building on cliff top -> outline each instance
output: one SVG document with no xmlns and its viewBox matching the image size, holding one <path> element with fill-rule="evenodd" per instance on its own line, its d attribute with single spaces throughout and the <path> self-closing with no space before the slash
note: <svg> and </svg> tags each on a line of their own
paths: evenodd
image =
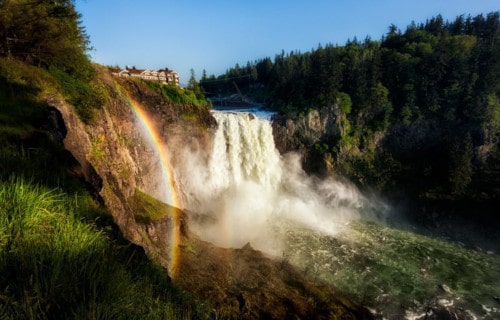
<svg viewBox="0 0 500 320">
<path fill-rule="evenodd" d="M 111 71 L 114 76 L 121 77 L 134 77 L 149 81 L 157 81 L 163 84 L 173 84 L 179 86 L 179 76 L 177 72 L 167 68 L 158 70 L 148 69 L 137 69 L 134 67 L 131 68 L 127 66 L 125 69 L 112 68 Z"/>
</svg>

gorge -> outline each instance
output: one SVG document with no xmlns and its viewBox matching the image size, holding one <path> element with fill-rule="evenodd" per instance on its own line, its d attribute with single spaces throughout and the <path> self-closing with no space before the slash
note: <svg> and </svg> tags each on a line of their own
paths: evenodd
<svg viewBox="0 0 500 320">
<path fill-rule="evenodd" d="M 125 237 L 145 250 L 149 258 L 167 270 L 172 281 L 202 301 L 206 301 L 223 316 L 242 318 L 268 317 L 279 318 L 294 315 L 301 317 L 320 317 L 327 314 L 337 314 L 349 318 L 370 318 L 369 313 L 333 290 L 329 285 L 318 283 L 279 256 L 283 250 L 282 235 L 275 229 L 282 218 L 312 226 L 318 223 L 309 220 L 303 211 L 293 207 L 305 200 L 299 196 L 284 198 L 279 190 L 288 188 L 290 194 L 306 190 L 296 181 L 287 185 L 279 154 L 274 146 L 270 124 L 253 116 L 217 113 L 211 115 L 209 109 L 170 104 L 142 83 L 125 79 L 114 79 L 105 71 L 102 76 L 113 97 L 109 105 L 101 110 L 92 124 L 82 124 L 68 105 L 54 98 L 49 99 L 49 103 L 60 112 L 67 131 L 64 143 L 81 165 L 82 174 L 97 190 Z M 275 212 L 274 206 L 282 206 L 281 211 Z M 217 248 L 206 240 L 221 246 Z M 300 175 L 296 167 L 294 175 Z M 275 245 L 269 246 L 271 240 Z"/>
<path fill-rule="evenodd" d="M 300 153 L 283 152 L 277 134 L 294 142 L 300 133 L 312 139 L 324 134 L 325 124 L 334 129 L 339 122 L 335 106 L 311 114 L 304 119 L 282 122 L 282 129 L 275 129 L 277 125 L 248 113 L 212 112 L 209 107 L 170 102 L 160 89 L 141 81 L 113 78 L 106 68 L 97 66 L 99 80 L 106 90 L 109 100 L 99 109 L 91 122 L 83 122 L 73 107 L 58 95 L 43 92 L 43 131 L 55 145 L 63 142 L 74 158 L 60 165 L 72 174 L 87 181 L 89 190 L 107 209 L 124 237 L 144 250 L 149 258 L 173 284 L 207 306 L 206 317 L 250 318 L 280 318 L 295 316 L 302 318 L 318 318 L 336 316 L 347 318 L 366 318 L 451 319 L 455 317 L 493 319 L 498 316 L 499 258 L 495 252 L 472 241 L 462 244 L 440 234 L 424 233 L 410 224 L 405 227 L 392 223 L 395 217 L 393 208 L 375 196 L 334 175 L 324 178 L 308 175 L 303 171 Z M 18 138 L 32 150 L 45 150 L 34 133 Z M 12 151 L 2 153 L 4 159 L 2 168 L 17 170 L 23 167 L 11 161 Z M 29 168 L 33 158 L 23 164 Z"/>
<path fill-rule="evenodd" d="M 497 254 L 473 250 L 465 246 L 395 228 L 382 223 L 391 219 L 390 207 L 375 197 L 363 194 L 352 184 L 332 178 L 322 179 L 308 175 L 302 170 L 299 154 L 289 153 L 281 155 L 275 147 L 271 123 L 248 113 L 220 112 L 209 113 L 208 109 L 188 110 L 166 103 L 153 91 L 136 82 L 125 80 L 112 82 L 108 78 L 109 85 L 115 87 L 116 97 L 93 125 L 80 126 L 63 104 L 51 102 L 61 113 L 67 127 L 66 146 L 78 158 L 89 181 L 97 174 L 101 185 L 100 194 L 126 237 L 144 248 L 151 259 L 165 268 L 174 282 L 201 299 L 208 300 L 228 317 L 250 318 L 266 316 L 280 318 L 288 314 L 296 314 L 303 317 L 339 308 L 341 314 L 357 318 L 370 316 L 343 297 L 370 308 L 373 315 L 391 318 L 395 316 L 416 319 L 433 317 L 495 318 L 498 314 L 497 302 L 498 282 L 494 281 L 500 273 Z M 306 296 L 313 296 L 316 306 L 312 306 Z M 343 294 L 331 292 L 331 285 Z M 167 204 L 158 204 L 149 195 Z"/>
<path fill-rule="evenodd" d="M 209 173 L 201 180 L 183 186 L 203 186 L 195 194 L 209 194 L 210 205 L 197 201 L 198 208 L 205 208 L 209 211 L 194 221 L 194 229 L 205 239 L 225 247 L 240 247 L 249 242 L 256 248 L 273 256 L 284 258 L 313 278 L 329 283 L 360 303 L 370 307 L 374 315 L 390 318 L 401 317 L 412 319 L 435 318 L 495 318 L 498 314 L 495 298 L 499 283 L 494 280 L 500 272 L 493 251 L 474 249 L 460 242 L 453 242 L 438 233 L 425 236 L 415 226 L 409 229 L 390 222 L 396 219 L 393 209 L 375 196 L 364 195 L 352 184 L 332 178 L 325 179 L 309 176 L 301 169 L 300 155 L 289 153 L 278 157 L 271 131 L 270 123 L 245 112 L 225 114 L 216 112 L 214 116 L 218 124 L 208 168 L 201 171 Z M 321 131 L 322 123 L 335 122 L 335 113 L 323 110 L 310 130 Z M 190 162 L 187 166 L 192 170 L 200 166 Z M 470 229 L 468 237 L 474 236 Z M 252 150 L 244 149 L 250 145 Z"/>
<path fill-rule="evenodd" d="M 438 16 L 420 24 L 410 24 L 404 33 L 393 25 L 380 41 L 350 39 L 345 46 L 327 44 L 307 52 L 292 51 L 234 67 L 218 77 L 205 75 L 198 84 L 193 74 L 187 88 L 131 77 L 113 77 L 113 67 L 91 63 L 89 38 L 72 0 L 54 1 L 0 1 L 0 137 L 0 319 L 419 319 L 497 319 L 500 315 L 500 236 L 497 232 L 500 176 L 499 12 L 447 21 Z M 256 113 L 214 110 L 206 97 L 230 95 L 235 88 L 242 101 L 258 100 L 276 113 L 271 119 L 261 119 Z"/>
</svg>

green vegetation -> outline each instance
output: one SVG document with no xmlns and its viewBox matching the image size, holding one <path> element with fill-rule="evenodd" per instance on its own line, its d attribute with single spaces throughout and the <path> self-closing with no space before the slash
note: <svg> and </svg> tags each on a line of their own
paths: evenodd
<svg viewBox="0 0 500 320">
<path fill-rule="evenodd" d="M 40 98 L 44 94 L 58 95 L 59 85 L 48 70 L 29 65 L 14 59 L 0 58 L 0 319 L 168 319 L 203 318 L 206 311 L 187 297 L 169 281 L 165 271 L 149 262 L 142 249 L 132 245 L 122 237 L 107 211 L 91 198 L 83 182 L 73 175 L 78 172 L 76 160 L 63 148 L 61 141 L 65 133 L 64 127 L 58 127 L 57 113 Z M 153 210 L 149 205 L 143 210 Z"/>
<path fill-rule="evenodd" d="M 88 40 L 78 21 L 79 15 L 75 12 L 72 1 L 11 0 L 0 2 L 0 319 L 170 319 L 205 318 L 208 313 L 173 285 L 169 280 L 166 271 L 149 262 L 142 248 L 132 245 L 124 239 L 106 210 L 90 194 L 85 184 L 78 177 L 78 162 L 63 148 L 62 141 L 66 131 L 58 113 L 45 100 L 51 97 L 62 98 L 74 105 L 82 121 L 91 122 L 97 110 L 107 103 L 108 95 L 103 84 L 97 77 L 97 68 L 90 63 L 86 54 Z M 149 218 L 154 215 L 152 202 L 140 197 Z M 94 156 L 101 157 L 99 145 L 95 145 Z"/>
<path fill-rule="evenodd" d="M 222 75 L 202 78 L 201 84 L 207 92 L 231 92 L 230 82 L 235 81 L 241 89 L 249 92 L 252 88 L 265 87 L 267 105 L 294 119 L 314 109 L 337 104 L 340 108 L 340 122 L 347 125 L 338 137 L 328 137 L 318 142 L 328 147 L 308 146 L 313 157 L 328 158 L 333 151 L 333 166 L 336 172 L 347 176 L 363 186 L 374 188 L 396 199 L 409 195 L 414 200 L 455 202 L 459 208 L 464 202 L 488 204 L 491 208 L 499 206 L 500 196 L 497 188 L 491 188 L 492 181 L 500 181 L 498 157 L 500 135 L 500 13 L 494 12 L 484 16 L 459 16 L 453 22 L 444 21 L 440 15 L 420 24 L 411 24 L 403 33 L 393 25 L 380 41 L 354 39 L 341 46 L 328 44 L 306 53 L 294 52 L 277 54 L 274 59 L 265 58 L 243 67 L 237 65 Z M 321 168 L 311 167 L 318 172 Z"/>
<path fill-rule="evenodd" d="M 188 82 L 187 89 L 191 91 L 195 95 L 197 99 L 204 101 L 206 101 L 205 97 L 205 93 L 202 88 L 200 84 L 196 81 L 196 78 L 194 69 L 190 69 L 190 74 L 191 72 L 190 78 Z"/>
<path fill-rule="evenodd" d="M 72 0 L 49 1 L 39 0 L 10 0 L 0 2 L 0 58 L 4 59 L 2 64 L 15 64 L 18 68 L 11 68 L 12 74 L 1 74 L 9 83 L 10 92 L 16 92 L 16 86 L 29 85 L 33 90 L 49 87 L 62 93 L 65 99 L 74 105 L 81 118 L 86 122 L 92 121 L 95 111 L 106 103 L 106 95 L 102 85 L 96 78 L 96 73 L 86 53 L 89 48 L 89 39 L 80 23 L 80 15 L 76 12 Z M 15 60 L 44 69 L 38 70 L 21 65 Z M 37 81 L 23 83 L 24 78 Z M 47 77 L 44 71 L 48 71 L 51 77 Z M 31 70 L 35 75 L 30 74 Z"/>
<path fill-rule="evenodd" d="M 196 315 L 196 308 L 166 280 L 165 272 L 148 263 L 140 249 L 126 244 L 108 222 L 96 220 L 105 218 L 105 212 L 86 194 L 66 195 L 19 178 L 12 177 L 0 184 L 0 317 L 11 319 L 53 319 L 57 318 L 74 319 L 155 319 L 188 318 Z"/>
<path fill-rule="evenodd" d="M 205 312 L 168 281 L 167 273 L 149 262 L 142 249 L 127 242 L 114 224 L 108 212 L 93 200 L 82 182 L 71 174 L 78 165 L 72 157 L 63 147 L 61 141 L 65 129 L 55 127 L 56 118 L 50 107 L 38 99 L 39 93 L 54 90 L 52 79 L 47 71 L 12 60 L 10 64 L 0 58 L 0 280 L 0 319 L 7 319 L 166 319 L 203 318 Z M 151 201 L 146 201 L 144 211 L 153 214 Z M 18 73 L 22 78 L 15 75 L 20 70 L 31 71 Z"/>
<path fill-rule="evenodd" d="M 81 78 L 76 75 L 68 73 L 55 67 L 50 67 L 49 72 L 57 82 L 66 101 L 72 104 L 80 117 L 84 122 L 89 123 L 93 120 L 95 115 L 99 109 L 107 103 L 107 94 L 103 84 L 97 78 L 94 70 L 90 75 Z M 93 70 L 92 66 L 88 67 Z"/>
<path fill-rule="evenodd" d="M 158 82 L 150 81 L 146 81 L 140 80 L 150 88 L 161 93 L 162 96 L 165 101 L 173 104 L 190 105 L 200 108 L 209 107 L 209 103 L 201 92 L 196 92 L 192 90 L 188 89 L 183 89 L 174 84 L 170 85 L 164 85 Z"/>
<path fill-rule="evenodd" d="M 174 211 L 179 209 L 168 205 L 160 201 L 137 189 L 136 190 L 134 196 L 128 200 L 129 204 L 133 209 L 137 220 L 145 222 L 158 221 L 168 216 L 172 217 L 175 213 Z"/>
</svg>

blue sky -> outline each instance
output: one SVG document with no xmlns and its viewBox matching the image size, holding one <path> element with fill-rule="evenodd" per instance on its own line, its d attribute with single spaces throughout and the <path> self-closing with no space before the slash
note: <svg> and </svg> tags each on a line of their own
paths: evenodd
<svg viewBox="0 0 500 320">
<path fill-rule="evenodd" d="M 462 14 L 474 16 L 500 10 L 500 0 L 414 0 L 410 1 L 378 0 L 220 0 L 75 0 L 77 10 L 83 15 L 82 22 L 90 37 L 94 50 L 90 53 L 93 61 L 106 65 L 134 65 L 139 68 L 170 68 L 179 72 L 182 83 L 187 83 L 192 67 L 199 79 L 204 68 L 210 74 L 218 75 L 238 63 L 242 65 L 268 56 L 272 58 L 283 50 L 287 52 L 293 50 L 308 51 L 320 44 L 332 43 L 342 45 L 349 39 L 356 37 L 361 40 L 368 36 L 377 41 L 388 31 L 389 25 L 394 24 L 403 30 L 413 21 L 419 23 L 439 14 L 449 21 Z"/>
</svg>

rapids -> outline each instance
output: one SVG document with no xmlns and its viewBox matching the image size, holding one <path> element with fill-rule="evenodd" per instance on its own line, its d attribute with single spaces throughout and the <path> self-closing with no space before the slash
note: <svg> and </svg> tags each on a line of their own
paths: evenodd
<svg viewBox="0 0 500 320">
<path fill-rule="evenodd" d="M 248 113 L 213 112 L 219 126 L 213 134 L 210 156 L 206 159 L 185 149 L 181 168 L 176 168 L 176 178 L 182 189 L 184 203 L 189 211 L 193 212 L 190 228 L 203 239 L 223 247 L 241 248 L 248 242 L 255 248 L 275 257 L 288 261 L 302 269 L 306 275 L 325 281 L 344 292 L 354 300 L 371 308 L 374 313 L 388 319 L 460 318 L 467 319 L 494 319 L 500 317 L 500 257 L 495 253 L 469 249 L 461 245 L 376 223 L 370 217 L 384 215 L 390 220 L 388 207 L 377 199 L 363 195 L 351 184 L 333 179 L 321 180 L 307 175 L 301 168 L 299 156 L 294 154 L 280 155 L 275 147 L 270 122 Z"/>
</svg>

